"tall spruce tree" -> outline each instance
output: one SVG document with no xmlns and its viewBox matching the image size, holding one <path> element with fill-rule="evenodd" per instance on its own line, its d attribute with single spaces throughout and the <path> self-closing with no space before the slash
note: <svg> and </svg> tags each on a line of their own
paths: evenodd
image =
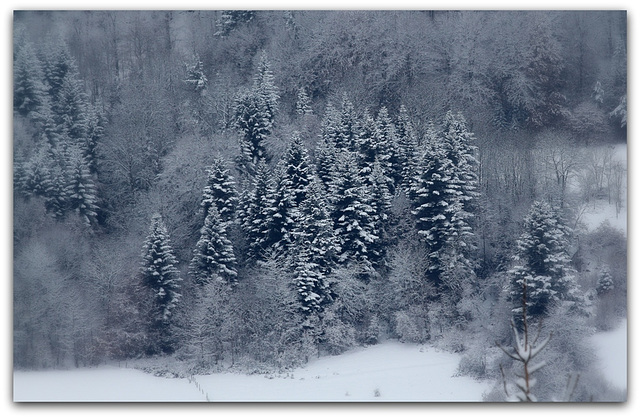
<svg viewBox="0 0 640 418">
<path fill-rule="evenodd" d="M 444 266 L 442 260 L 448 245 L 455 237 L 456 232 L 453 223 L 457 214 L 463 209 L 458 197 L 460 193 L 455 184 L 455 168 L 452 162 L 447 157 L 441 142 L 435 137 L 430 140 L 425 148 L 418 166 L 417 173 L 410 191 L 410 196 L 413 203 L 412 213 L 415 217 L 418 234 L 426 244 L 429 251 L 428 279 L 437 287 L 441 287 L 443 283 Z"/>
<path fill-rule="evenodd" d="M 245 203 L 246 207 L 243 210 L 244 218 L 242 221 L 242 226 L 248 239 L 249 247 L 249 255 L 255 259 L 263 259 L 265 252 L 270 244 L 270 228 L 274 211 L 274 198 L 275 188 L 270 170 L 264 162 L 260 162 L 257 166 L 255 175 L 252 186 L 252 191 L 248 193 L 248 197 Z"/>
<path fill-rule="evenodd" d="M 241 144 L 241 157 L 240 166 L 252 173 L 260 160 L 270 160 L 265 147 L 265 141 L 272 132 L 275 117 L 278 109 L 279 95 L 269 63 L 265 54 L 262 54 L 256 72 L 252 89 L 236 98 L 235 115 L 235 127 L 242 133 Z"/>
<path fill-rule="evenodd" d="M 300 87 L 298 90 L 296 105 L 296 113 L 300 116 L 309 115 L 313 114 L 313 110 L 311 106 L 311 101 L 304 88 Z"/>
<path fill-rule="evenodd" d="M 13 73 L 13 104 L 14 110 L 23 116 L 29 116 L 33 113 L 39 113 L 45 104 L 46 96 L 45 86 L 43 82 L 44 75 L 42 71 L 41 64 L 31 43 L 27 42 L 18 49 L 15 55 Z"/>
<path fill-rule="evenodd" d="M 302 238 L 297 242 L 293 276 L 301 311 L 304 316 L 308 318 L 314 315 L 317 315 L 323 311 L 324 306 L 332 302 L 334 296 L 327 279 L 320 266 L 313 261 L 312 243 Z M 310 320 L 307 324 L 314 323 Z"/>
<path fill-rule="evenodd" d="M 320 268 L 320 272 L 326 275 L 330 273 L 336 262 L 336 256 L 339 251 L 334 233 L 330 215 L 330 203 L 326 200 L 326 195 L 318 178 L 313 176 L 307 190 L 306 197 L 301 203 L 296 212 L 294 228 L 292 232 L 296 245 L 299 243 L 309 243 L 308 254 L 308 260 Z"/>
<path fill-rule="evenodd" d="M 397 138 L 398 150 L 398 154 L 402 168 L 402 176 L 401 187 L 407 192 L 410 187 L 411 181 L 415 173 L 415 168 L 417 163 L 416 159 L 416 155 L 418 147 L 418 142 L 417 135 L 405 106 L 401 104 L 395 125 Z"/>
<path fill-rule="evenodd" d="M 142 254 L 143 260 L 141 271 L 141 281 L 143 286 L 148 292 L 150 299 L 149 308 L 146 319 L 149 342 L 148 352 L 152 354 L 159 353 L 172 353 L 176 347 L 175 332 L 173 320 L 175 310 L 181 298 L 180 289 L 181 278 L 177 267 L 178 261 L 174 255 L 167 229 L 160 214 L 153 214 L 149 233 L 145 241 Z"/>
<path fill-rule="evenodd" d="M 200 231 L 200 237 L 194 250 L 194 254 L 189 267 L 190 272 L 196 282 L 200 285 L 204 285 L 212 281 L 218 280 L 228 285 L 236 285 L 238 273 L 237 275 L 236 259 L 234 253 L 233 246 L 227 235 L 225 225 L 215 205 L 210 205 L 203 226 Z"/>
<path fill-rule="evenodd" d="M 293 203 L 297 208 L 307 196 L 307 190 L 312 179 L 313 175 L 313 167 L 310 163 L 308 153 L 298 132 L 294 132 L 289 146 L 283 158 L 283 164 L 284 168 L 283 177 L 283 185 L 291 195 Z"/>
<path fill-rule="evenodd" d="M 526 283 L 527 292 L 526 303 L 528 315 L 533 318 L 540 318 L 547 314 L 554 303 L 565 300 L 578 302 L 577 287 L 574 274 L 567 251 L 568 239 L 568 230 L 552 207 L 548 203 L 539 201 L 534 203 L 524 221 L 524 231 L 517 242 L 517 252 L 515 256 L 516 265 L 510 270 L 511 278 L 511 290 L 510 295 L 514 306 L 513 311 L 520 315 L 522 308 L 522 290 Z"/>
<path fill-rule="evenodd" d="M 238 203 L 238 198 L 234 179 L 223 158 L 219 157 L 214 159 L 212 165 L 207 169 L 208 177 L 207 183 L 203 191 L 203 195 L 201 203 L 201 208 L 205 218 L 208 216 L 209 208 L 215 206 L 223 222 L 228 223 L 233 221 Z"/>
<path fill-rule="evenodd" d="M 371 257 L 375 255 L 373 251 L 379 239 L 375 226 L 375 213 L 370 201 L 370 190 L 361 177 L 358 169 L 356 155 L 348 151 L 342 151 L 338 158 L 334 172 L 331 193 L 333 201 L 333 209 L 332 218 L 339 247 L 338 261 L 343 264 L 351 262 L 361 263 L 366 267 L 372 267 Z"/>
<path fill-rule="evenodd" d="M 97 192 L 93 177 L 90 171 L 89 165 L 80 147 L 70 147 L 68 155 L 68 165 L 67 172 L 68 180 L 65 191 L 68 209 L 76 212 L 86 226 L 93 226 L 97 224 L 98 207 L 97 202 Z"/>
</svg>

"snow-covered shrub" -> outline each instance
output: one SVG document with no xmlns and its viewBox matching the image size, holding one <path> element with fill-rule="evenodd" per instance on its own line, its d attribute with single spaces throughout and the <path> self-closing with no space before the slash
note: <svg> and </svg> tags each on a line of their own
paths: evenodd
<svg viewBox="0 0 640 418">
<path fill-rule="evenodd" d="M 487 376 L 487 356 L 486 349 L 469 350 L 461 359 L 456 374 L 476 378 L 483 378 Z"/>
<path fill-rule="evenodd" d="M 365 343 L 370 345 L 377 344 L 380 340 L 381 329 L 381 325 L 378 316 L 374 314 L 371 318 L 369 324 L 366 329 L 364 337 Z"/>
<path fill-rule="evenodd" d="M 394 330 L 396 335 L 401 342 L 423 343 L 429 339 L 429 331 L 425 313 L 420 308 L 411 308 L 409 309 L 396 312 L 394 316 Z"/>
<path fill-rule="evenodd" d="M 342 321 L 337 315 L 334 309 L 329 309 L 326 314 L 324 320 L 325 329 L 322 339 L 322 347 L 330 354 L 335 355 L 340 354 L 355 346 L 356 344 L 356 329 L 351 325 Z"/>
</svg>

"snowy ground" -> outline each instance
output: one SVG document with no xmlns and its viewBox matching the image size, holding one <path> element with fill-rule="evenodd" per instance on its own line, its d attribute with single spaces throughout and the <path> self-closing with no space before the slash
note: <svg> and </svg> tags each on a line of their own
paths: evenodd
<svg viewBox="0 0 640 418">
<path fill-rule="evenodd" d="M 339 356 L 325 357 L 312 361 L 305 367 L 283 375 L 247 375 L 232 373 L 221 373 L 204 376 L 196 376 L 192 379 L 156 377 L 138 370 L 113 367 L 64 371 L 14 372 L 14 401 L 138 401 L 173 402 L 234 401 L 481 401 L 483 393 L 491 388 L 493 382 L 480 382 L 467 377 L 453 377 L 461 356 L 425 346 L 388 342 L 376 346 L 357 349 Z M 591 340 L 597 350 L 605 376 L 615 388 L 627 389 L 627 322 L 623 321 L 614 331 L 596 334 Z"/>
<path fill-rule="evenodd" d="M 622 320 L 620 324 L 614 330 L 597 334 L 592 337 L 592 343 L 596 348 L 604 374 L 608 381 L 617 388 L 622 389 L 627 389 L 627 320 Z"/>
<path fill-rule="evenodd" d="M 491 382 L 479 382 L 467 377 L 453 377 L 460 359 L 459 355 L 438 351 L 432 348 L 394 342 L 388 342 L 376 346 L 355 350 L 339 356 L 317 359 L 287 375 L 273 376 L 226 373 L 195 377 L 195 381 L 156 377 L 137 370 L 111 367 L 65 371 L 21 372 L 14 373 L 14 401 L 205 401 L 207 396 L 212 401 L 426 401 L 481 401 L 483 392 L 490 388 Z"/>
</svg>

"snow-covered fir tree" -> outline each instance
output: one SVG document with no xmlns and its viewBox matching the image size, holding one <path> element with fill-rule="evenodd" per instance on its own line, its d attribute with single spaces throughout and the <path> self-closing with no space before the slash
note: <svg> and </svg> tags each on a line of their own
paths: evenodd
<svg viewBox="0 0 640 418">
<path fill-rule="evenodd" d="M 280 99 L 279 90 L 275 83 L 275 79 L 266 53 L 262 52 L 259 59 L 256 73 L 254 77 L 254 82 L 253 91 L 259 96 L 264 107 L 263 112 L 265 113 L 265 117 L 273 122 L 278 110 L 278 104 Z"/>
<path fill-rule="evenodd" d="M 269 246 L 270 228 L 274 211 L 274 198 L 275 188 L 270 170 L 264 162 L 260 162 L 257 166 L 251 190 L 248 194 L 243 211 L 242 227 L 246 234 L 249 245 L 249 255 L 255 259 L 261 259 L 265 256 L 265 251 Z"/>
<path fill-rule="evenodd" d="M 282 185 L 286 188 L 291 195 L 292 201 L 296 207 L 300 205 L 302 201 L 306 199 L 307 195 L 307 190 L 313 176 L 313 167 L 310 163 L 308 153 L 298 132 L 294 132 L 289 146 L 283 157 L 283 164 L 284 168 Z"/>
<path fill-rule="evenodd" d="M 208 177 L 206 185 L 203 190 L 201 205 L 202 212 L 207 218 L 210 206 L 215 206 L 223 222 L 227 223 L 233 221 L 238 203 L 238 198 L 234 179 L 229 170 L 224 159 L 220 157 L 214 159 L 211 165 L 207 170 Z"/>
<path fill-rule="evenodd" d="M 97 171 L 98 161 L 98 146 L 105 133 L 106 117 L 102 109 L 96 105 L 88 104 L 87 111 L 87 129 L 86 136 L 80 145 L 89 166 L 91 173 L 95 173 Z"/>
<path fill-rule="evenodd" d="M 236 99 L 235 114 L 235 127 L 242 133 L 241 144 L 241 164 L 246 170 L 253 171 L 260 160 L 268 160 L 269 156 L 265 147 L 265 141 L 272 132 L 275 116 L 278 108 L 279 94 L 266 55 L 262 53 L 254 79 L 254 83 L 251 90 L 242 94 Z"/>
<path fill-rule="evenodd" d="M 261 98 L 253 92 L 247 92 L 236 98 L 235 113 L 235 127 L 241 132 L 242 136 L 240 141 L 241 161 L 239 161 L 241 167 L 250 172 L 254 170 L 259 161 L 268 159 L 268 155 L 265 146 L 265 142 L 267 138 L 272 132 L 273 122 L 265 112 L 265 106 Z"/>
<path fill-rule="evenodd" d="M 343 264 L 354 262 L 362 263 L 366 266 L 371 266 L 371 257 L 375 257 L 374 249 L 379 239 L 375 226 L 375 213 L 371 203 L 371 192 L 362 179 L 357 166 L 357 160 L 355 154 L 348 151 L 342 151 L 339 155 L 333 176 L 331 191 L 333 211 L 332 216 L 335 234 L 338 240 L 339 249 L 338 261 Z"/>
<path fill-rule="evenodd" d="M 412 213 L 416 220 L 416 228 L 419 235 L 426 244 L 429 251 L 429 258 L 428 279 L 438 288 L 443 285 L 444 266 L 441 259 L 456 234 L 453 221 L 462 209 L 462 204 L 458 197 L 460 193 L 454 182 L 455 178 L 455 168 L 452 162 L 447 157 L 441 142 L 435 137 L 427 143 L 420 160 L 410 193 L 413 206 Z"/>
<path fill-rule="evenodd" d="M 72 56 L 66 43 L 60 38 L 47 42 L 46 46 L 40 49 L 40 58 L 42 65 L 45 85 L 55 107 L 58 101 L 60 92 L 66 78 L 70 75 L 75 79 L 79 73 L 76 62 Z"/>
<path fill-rule="evenodd" d="M 15 55 L 13 71 L 13 80 L 14 84 L 13 97 L 13 102 L 14 110 L 23 116 L 28 116 L 35 112 L 38 113 L 45 104 L 46 94 L 45 86 L 43 82 L 43 74 L 41 64 L 31 43 L 27 42 L 18 49 Z"/>
<path fill-rule="evenodd" d="M 373 165 L 379 156 L 379 145 L 377 141 L 381 137 L 377 131 L 378 127 L 375 120 L 368 111 L 365 111 L 360 123 L 359 134 L 357 138 L 357 150 L 358 162 L 360 169 L 360 174 L 363 179 L 369 180 L 373 169 Z"/>
<path fill-rule="evenodd" d="M 398 145 L 397 135 L 395 127 L 388 113 L 387 107 L 382 107 L 379 111 L 375 121 L 376 125 L 375 135 L 376 153 L 377 158 L 385 175 L 392 179 L 390 192 L 394 194 L 397 186 L 401 183 L 402 179 L 403 166 L 402 151 Z"/>
<path fill-rule="evenodd" d="M 418 139 L 406 107 L 401 104 L 395 124 L 395 130 L 397 137 L 398 155 L 402 169 L 402 176 L 401 187 L 407 192 L 409 188 L 413 177 L 415 173 L 415 169 L 417 162 L 416 156 L 418 148 Z"/>
<path fill-rule="evenodd" d="M 311 101 L 304 88 L 302 87 L 298 89 L 296 105 L 296 113 L 300 116 L 309 115 L 313 114 L 313 110 L 311 106 Z"/>
<path fill-rule="evenodd" d="M 474 134 L 468 130 L 467 124 L 464 116 L 460 113 L 455 113 L 448 111 L 445 116 L 443 135 L 445 149 L 448 157 L 456 167 L 455 176 L 455 182 L 459 185 L 460 197 L 464 206 L 464 212 L 458 216 L 467 223 L 471 223 L 473 216 L 474 207 L 479 194 L 477 190 L 478 184 L 478 179 L 477 170 L 478 162 L 475 156 L 477 148 L 474 144 L 475 138 Z"/>
<path fill-rule="evenodd" d="M 529 316 L 533 318 L 540 318 L 547 314 L 554 303 L 565 300 L 574 302 L 578 301 L 577 287 L 575 280 L 575 272 L 570 264 L 570 259 L 567 252 L 568 238 L 568 230 L 552 207 L 544 201 L 536 201 L 532 206 L 524 221 L 524 231 L 517 242 L 517 252 L 515 256 L 515 266 L 510 270 L 511 280 L 510 296 L 514 306 L 513 311 L 517 313 L 522 311 L 522 294 L 523 284 L 526 283 L 527 293 L 527 311 Z"/>
<path fill-rule="evenodd" d="M 294 244 L 294 238 L 292 234 L 295 228 L 297 213 L 297 205 L 295 199 L 295 186 L 289 180 L 285 160 L 281 160 L 276 167 L 274 174 L 274 179 L 276 183 L 271 199 L 273 205 L 270 210 L 271 216 L 268 228 L 266 247 L 271 248 L 275 251 L 276 256 L 286 256 L 288 251 Z"/>
<path fill-rule="evenodd" d="M 340 124 L 340 112 L 330 100 L 327 104 L 321 125 L 321 136 L 325 141 L 329 141 L 335 145 L 339 134 Z"/>
<path fill-rule="evenodd" d="M 141 281 L 143 286 L 148 292 L 150 300 L 150 308 L 146 318 L 149 341 L 148 352 L 153 353 L 172 353 L 175 348 L 175 332 L 172 319 L 176 308 L 181 298 L 180 289 L 182 280 L 177 266 L 178 262 L 173 252 L 168 232 L 160 214 L 153 214 L 149 233 L 144 243 L 142 256 Z"/>
<path fill-rule="evenodd" d="M 85 142 L 88 132 L 88 104 L 86 95 L 83 90 L 83 86 L 75 73 L 70 72 L 64 78 L 53 107 L 55 121 L 59 125 L 72 141 L 81 144 Z"/>
<path fill-rule="evenodd" d="M 386 174 L 378 160 L 373 163 L 373 169 L 370 176 L 371 204 L 374 211 L 374 216 L 375 228 L 380 237 L 380 248 L 381 256 L 384 247 L 388 244 L 385 239 L 385 232 L 388 226 L 390 220 L 392 201 L 393 197 L 391 191 L 391 179 Z"/>
<path fill-rule="evenodd" d="M 326 275 L 330 273 L 336 262 L 336 256 L 339 251 L 337 244 L 337 239 L 334 233 L 331 218 L 330 204 L 327 200 L 325 192 L 317 177 L 312 177 L 307 191 L 305 200 L 302 201 L 295 214 L 295 220 L 294 228 L 292 232 L 295 242 L 309 243 L 308 254 L 309 261 L 320 267 L 320 272 Z"/>
<path fill-rule="evenodd" d="M 338 154 L 338 150 L 335 145 L 334 140 L 328 137 L 323 136 L 320 140 L 315 150 L 315 159 L 316 173 L 318 177 L 325 189 L 328 189 L 330 184 L 332 181 L 332 175 Z"/>
<path fill-rule="evenodd" d="M 302 236 L 296 243 L 296 251 L 293 276 L 301 312 L 307 318 L 322 312 L 324 306 L 332 302 L 333 298 L 333 293 L 322 269 L 318 264 L 313 261 L 312 244 Z"/>
<path fill-rule="evenodd" d="M 236 259 L 231 241 L 228 239 L 225 225 L 215 205 L 211 205 L 208 209 L 204 224 L 200 231 L 200 237 L 194 250 L 194 254 L 189 267 L 189 272 L 193 277 L 195 282 L 201 285 L 217 280 L 221 281 L 228 285 L 234 285 L 237 281 L 237 275 Z"/>
<path fill-rule="evenodd" d="M 598 277 L 596 288 L 598 295 L 603 295 L 610 292 L 614 289 L 614 284 L 611 273 L 609 267 L 605 265 L 600 270 Z"/>
<path fill-rule="evenodd" d="M 86 159 L 82 151 L 79 147 L 70 147 L 68 166 L 67 170 L 68 174 L 68 182 L 65 188 L 65 194 L 69 209 L 76 212 L 86 226 L 94 226 L 97 222 L 97 213 L 99 209 L 97 203 L 97 192 L 92 174 L 91 173 Z"/>
</svg>

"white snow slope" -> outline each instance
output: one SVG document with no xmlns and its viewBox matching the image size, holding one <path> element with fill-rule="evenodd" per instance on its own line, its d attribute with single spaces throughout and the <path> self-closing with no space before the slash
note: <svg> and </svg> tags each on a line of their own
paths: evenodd
<svg viewBox="0 0 640 418">
<path fill-rule="evenodd" d="M 106 367 L 65 371 L 14 372 L 14 401 L 156 401 L 173 402 L 232 401 L 459 401 L 482 401 L 482 393 L 490 389 L 491 382 L 480 382 L 467 377 L 453 377 L 461 356 L 425 346 L 387 342 L 379 345 L 354 350 L 339 356 L 325 357 L 311 361 L 306 367 L 297 369 L 287 375 L 249 375 L 225 373 L 194 377 L 194 379 L 156 377 L 137 370 Z"/>
<path fill-rule="evenodd" d="M 623 320 L 616 328 L 608 332 L 599 333 L 593 336 L 591 340 L 598 354 L 604 375 L 611 384 L 617 388 L 622 389 L 627 389 L 627 321 Z"/>
</svg>

